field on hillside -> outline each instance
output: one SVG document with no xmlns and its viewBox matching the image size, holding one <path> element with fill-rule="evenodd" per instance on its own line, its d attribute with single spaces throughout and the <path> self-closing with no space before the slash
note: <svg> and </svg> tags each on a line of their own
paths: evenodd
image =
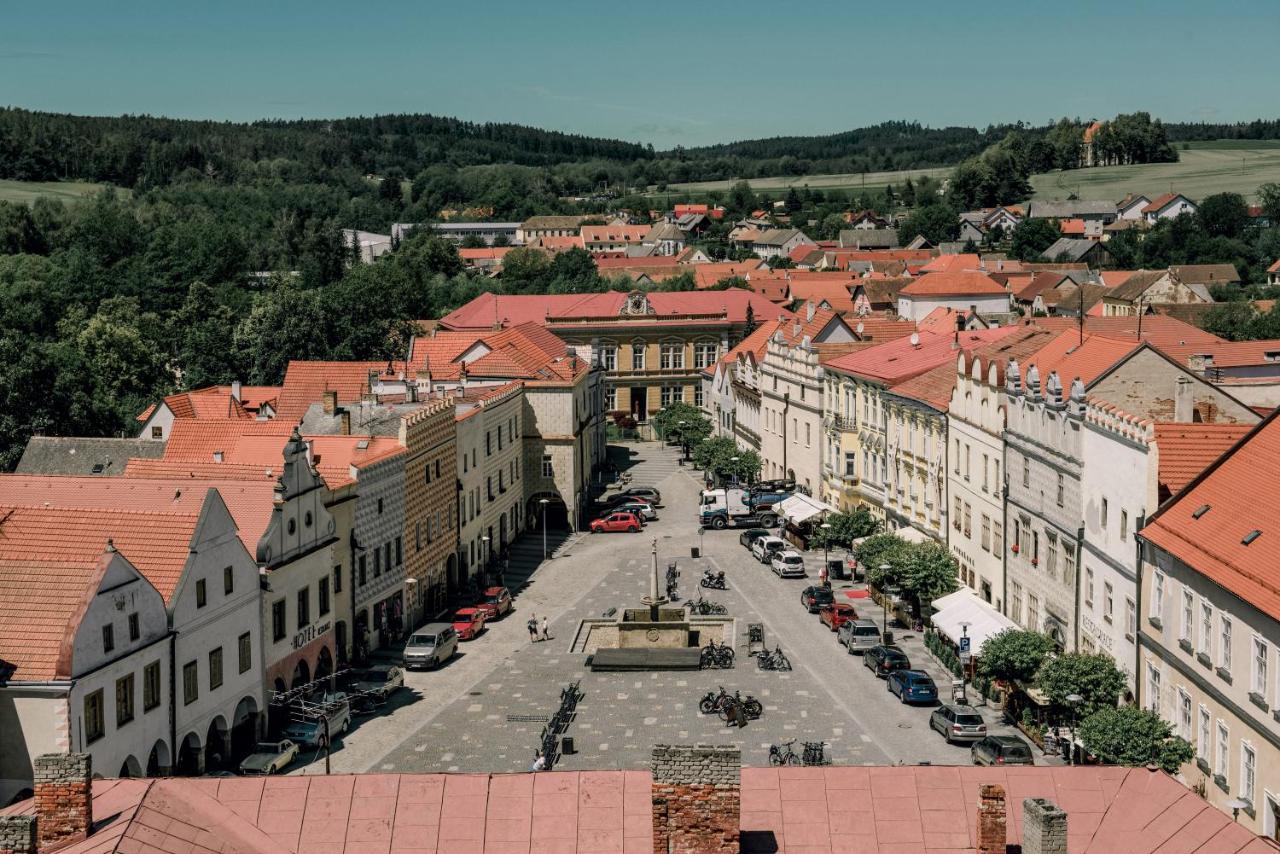
<svg viewBox="0 0 1280 854">
<path fill-rule="evenodd" d="M 951 172 L 949 167 L 912 170 L 860 173 L 767 177 L 748 180 L 752 188 L 756 192 L 784 191 L 791 186 L 827 190 L 833 189 L 854 190 L 869 188 L 881 188 L 890 184 L 900 186 L 909 177 L 916 180 L 924 176 L 943 178 Z M 677 195 L 703 196 L 710 191 L 727 192 L 739 179 L 728 180 L 669 184 L 667 191 L 659 192 L 650 187 L 649 196 Z"/>
<path fill-rule="evenodd" d="M 77 201 L 101 189 L 105 185 L 85 182 L 26 182 L 6 180 L 0 180 L 0 200 L 29 204 L 39 197 L 49 197 L 69 201 Z"/>
<path fill-rule="evenodd" d="M 1180 161 L 1174 163 L 1103 167 L 1045 173 L 1031 177 L 1035 199 L 1064 199 L 1073 193 L 1079 198 L 1119 200 L 1131 192 L 1143 193 L 1151 197 L 1170 191 L 1180 192 L 1196 200 L 1218 192 L 1237 192 L 1249 199 L 1256 198 L 1257 186 L 1269 182 L 1280 182 L 1280 141 L 1223 140 L 1219 141 L 1188 143 L 1189 148 L 1184 151 L 1178 143 Z"/>
</svg>

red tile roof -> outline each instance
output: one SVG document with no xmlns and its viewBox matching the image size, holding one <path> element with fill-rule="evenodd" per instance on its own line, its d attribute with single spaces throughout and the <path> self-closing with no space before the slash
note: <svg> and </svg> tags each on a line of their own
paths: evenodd
<svg viewBox="0 0 1280 854">
<path fill-rule="evenodd" d="M 580 231 L 583 243 L 640 243 L 652 227 L 648 225 L 613 224 L 601 226 L 582 226 Z"/>
<path fill-rule="evenodd" d="M 938 255 L 923 266 L 922 271 L 927 272 L 948 272 L 981 271 L 981 259 L 979 255 L 974 253 L 958 253 L 960 254 Z"/>
<path fill-rule="evenodd" d="M 411 367 L 404 362 L 398 361 L 392 363 L 393 370 L 387 374 L 387 361 L 309 361 L 291 360 L 287 367 L 274 422 L 289 421 L 296 423 L 311 405 L 321 401 L 325 391 L 336 391 L 339 403 L 359 401 L 369 390 L 369 372 L 395 379 L 402 372 L 411 373 Z"/>
<path fill-rule="evenodd" d="M 1059 223 L 1060 232 L 1065 235 L 1083 235 L 1085 232 L 1085 220 L 1077 218 L 1062 219 Z"/>
<path fill-rule="evenodd" d="M 1158 454 L 1159 480 L 1162 493 L 1174 496 L 1218 458 L 1252 430 L 1254 425 L 1221 423 L 1156 423 L 1154 427 Z"/>
<path fill-rule="evenodd" d="M 767 343 L 777 329 L 788 321 L 784 318 L 760 324 L 755 330 L 727 352 L 720 362 L 731 366 L 740 357 L 752 359 L 757 365 L 762 361 L 767 350 Z"/>
<path fill-rule="evenodd" d="M 619 291 L 596 294 L 540 295 L 507 295 L 483 294 L 439 320 L 445 329 L 491 329 L 528 322 L 550 325 L 554 331 L 558 321 L 620 318 L 628 295 Z M 646 295 L 655 320 L 690 315 L 725 315 L 733 323 L 745 323 L 747 305 L 751 304 L 757 321 L 775 318 L 781 309 L 758 295 L 737 288 L 724 291 L 651 292 Z"/>
<path fill-rule="evenodd" d="M 1140 322 L 1143 340 L 1167 352 L 1172 348 L 1188 344 L 1202 345 L 1223 343 L 1223 339 L 1201 329 L 1172 317 L 1159 315 L 1149 315 L 1142 318 Z M 1136 316 L 1116 317 L 1096 317 L 1090 316 L 1085 319 L 1084 332 L 1114 337 L 1126 337 L 1136 342 L 1139 320 Z M 1034 324 L 1057 331 L 1078 328 L 1078 319 L 1071 317 L 1056 316 L 1034 318 Z"/>
<path fill-rule="evenodd" d="M 1280 260 L 1276 260 L 1267 268 L 1267 272 L 1272 273 L 1276 273 L 1280 272 Z"/>
<path fill-rule="evenodd" d="M 725 279 L 736 277 L 745 278 L 750 274 L 765 267 L 763 260 L 754 258 L 743 261 L 733 262 L 717 262 L 702 264 L 688 265 L 689 269 L 694 273 L 696 284 L 699 289 L 706 289 L 712 287 Z"/>
<path fill-rule="evenodd" d="M 1138 341 L 1086 334 L 1082 345 L 1078 332 L 1061 332 L 1039 350 L 1028 356 L 1021 365 L 1021 381 L 1025 389 L 1029 366 L 1035 365 L 1039 373 L 1042 393 L 1050 373 L 1056 372 L 1062 384 L 1064 397 L 1068 392 L 1071 384 L 1077 377 L 1086 386 L 1142 345 Z"/>
<path fill-rule="evenodd" d="M 1276 411 L 1251 432 L 1240 445 L 1223 456 L 1154 515 L 1141 536 L 1274 619 L 1280 619 L 1280 573 L 1275 558 L 1280 538 L 1280 464 L 1280 410 Z M 1262 533 L 1249 544 L 1243 542 L 1255 530 Z"/>
<path fill-rule="evenodd" d="M 907 380 L 893 387 L 892 394 L 920 401 L 941 412 L 948 411 L 958 377 L 956 359 L 953 358 L 924 373 Z M 990 360 L 998 360 L 1004 364 L 1010 359 L 1023 359 L 1043 347 L 1053 334 L 1033 327 L 1019 327 L 1017 332 L 990 343 L 986 343 L 965 351 L 968 365 L 976 358 L 986 363 Z"/>
<path fill-rule="evenodd" d="M 1157 213 L 1181 196 L 1179 193 L 1171 192 L 1160 195 L 1153 200 L 1141 209 L 1144 214 L 1151 213 Z"/>
<path fill-rule="evenodd" d="M 1008 293 L 1005 288 L 985 273 L 974 270 L 929 272 L 907 285 L 900 293 L 910 297 L 933 296 L 1003 295 Z"/>
<path fill-rule="evenodd" d="M 1018 327 L 1010 327 L 960 332 L 957 339 L 954 333 L 943 334 L 926 331 L 918 333 L 918 343 L 913 345 L 910 337 L 904 337 L 828 360 L 823 364 L 829 369 L 875 381 L 891 386 L 930 370 L 939 365 L 957 358 L 955 346 L 958 339 L 959 348 L 969 348 L 996 341 L 1017 331 Z"/>
</svg>

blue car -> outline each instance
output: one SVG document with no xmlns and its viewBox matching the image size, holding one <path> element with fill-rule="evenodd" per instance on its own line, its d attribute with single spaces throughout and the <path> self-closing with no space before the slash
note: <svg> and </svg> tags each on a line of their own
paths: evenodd
<svg viewBox="0 0 1280 854">
<path fill-rule="evenodd" d="M 890 674 L 887 679 L 887 690 L 897 695 L 902 703 L 936 703 L 938 699 L 937 687 L 929 675 L 922 671 L 916 670 L 899 670 Z"/>
</svg>

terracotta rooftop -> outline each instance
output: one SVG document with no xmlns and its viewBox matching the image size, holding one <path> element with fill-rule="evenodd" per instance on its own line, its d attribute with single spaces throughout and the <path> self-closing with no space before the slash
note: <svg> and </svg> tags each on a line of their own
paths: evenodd
<svg viewBox="0 0 1280 854">
<path fill-rule="evenodd" d="M 1159 465 L 1159 482 L 1162 502 L 1180 491 L 1219 457 L 1251 431 L 1254 425 L 1222 423 L 1156 423 L 1154 427 Z"/>
<path fill-rule="evenodd" d="M 1172 347 L 1191 344 L 1200 345 L 1224 343 L 1222 338 L 1172 317 L 1157 315 L 1146 315 L 1139 320 L 1137 316 L 1115 317 L 1087 317 L 1084 326 L 1085 332 L 1116 338 L 1127 338 L 1137 343 L 1139 325 L 1141 328 L 1141 339 L 1168 353 Z M 1057 316 L 1033 318 L 1034 324 L 1057 331 L 1072 329 L 1078 329 L 1079 321 L 1073 317 Z"/>
<path fill-rule="evenodd" d="M 942 272 L 929 272 L 909 284 L 900 291 L 901 295 L 914 297 L 933 296 L 1003 295 L 1008 293 L 1005 288 L 985 273 L 974 270 L 950 270 Z"/>
<path fill-rule="evenodd" d="M 1280 536 L 1280 516 L 1274 511 L 1280 500 L 1280 410 L 1275 411 L 1236 447 L 1223 456 L 1154 515 L 1141 536 L 1274 619 L 1280 619 L 1280 575 L 1275 558 Z"/>
<path fill-rule="evenodd" d="M 1021 384 L 1026 387 L 1028 370 L 1031 365 L 1035 365 L 1039 371 L 1042 394 L 1050 373 L 1056 372 L 1062 384 L 1064 397 L 1074 379 L 1079 378 L 1086 387 L 1118 362 L 1142 345 L 1137 341 L 1113 338 L 1100 335 L 1086 334 L 1082 344 L 1078 332 L 1061 332 L 1042 348 L 1021 361 Z"/>
<path fill-rule="evenodd" d="M 924 272 L 949 272 L 980 271 L 981 259 L 977 253 L 960 253 L 947 255 L 939 255 L 931 260 L 922 268 Z"/>
<path fill-rule="evenodd" d="M 1142 208 L 1143 214 L 1153 214 L 1158 213 L 1177 199 L 1181 197 L 1181 194 L 1174 192 L 1170 192 L 1161 195 L 1152 200 L 1150 203 Z"/>
<path fill-rule="evenodd" d="M 193 852 L 348 854 L 395 850 L 459 854 L 582 854 L 610 852 L 653 852 L 652 779 L 648 771 L 551 771 L 534 774 L 387 774 L 245 778 L 173 778 L 158 780 L 100 780 L 93 782 L 95 829 L 89 838 L 58 849 L 66 854 Z M 977 844 L 977 805 L 982 784 L 998 784 L 1006 790 L 1006 840 L 1016 848 L 1022 837 L 1022 799 L 1047 798 L 1067 812 L 1068 851 L 1072 854 L 1275 854 L 1276 843 L 1257 837 L 1165 773 L 1120 767 L 858 767 L 743 768 L 741 775 L 741 850 L 747 854 L 832 854 L 855 851 L 870 854 L 973 854 Z M 31 800 L 0 810 L 0 814 L 30 813 Z"/>
<path fill-rule="evenodd" d="M 625 318 L 623 311 L 629 294 L 611 291 L 597 294 L 537 295 L 499 295 L 485 293 L 441 319 L 439 324 L 446 329 L 491 329 L 528 322 L 547 324 L 554 330 L 559 322 L 598 319 Z M 747 305 L 751 305 L 757 321 L 776 317 L 780 309 L 763 297 L 744 290 L 730 289 L 725 291 L 652 292 L 644 294 L 653 312 L 650 318 L 656 321 L 690 315 L 726 315 L 730 322 L 745 323 Z"/>
<path fill-rule="evenodd" d="M 956 360 L 953 358 L 924 373 L 900 383 L 892 388 L 893 395 L 918 400 L 941 412 L 948 412 L 958 378 Z M 1018 327 L 1017 332 L 990 343 L 983 344 L 967 350 L 967 360 L 978 358 L 985 362 L 994 359 L 1005 363 L 1010 359 L 1022 359 L 1044 346 L 1051 333 L 1032 327 Z"/>
<path fill-rule="evenodd" d="M 412 367 L 403 361 L 391 362 L 392 371 L 387 372 L 388 361 L 313 361 L 291 360 L 287 367 L 279 399 L 275 421 L 291 420 L 295 422 L 303 416 L 310 405 L 321 400 L 325 391 L 336 391 L 339 403 L 356 401 L 369 391 L 369 373 L 373 372 L 389 379 L 397 379 L 402 372 L 412 378 Z"/>
<path fill-rule="evenodd" d="M 725 279 L 735 277 L 746 278 L 748 274 L 760 270 L 765 266 L 762 259 L 752 259 L 734 262 L 715 262 L 707 264 L 701 264 L 689 265 L 689 269 L 694 273 L 696 284 L 699 289 L 706 289 L 712 287 Z"/>
<path fill-rule="evenodd" d="M 163 401 L 176 418 L 227 419 L 253 419 L 254 413 L 265 404 L 274 404 L 280 392 L 279 386 L 241 386 L 238 399 L 233 397 L 231 385 L 217 385 L 166 396 Z M 156 410 L 153 404 L 137 417 L 139 421 L 144 421 Z"/>
<path fill-rule="evenodd" d="M 779 319 L 760 324 L 755 330 L 727 352 L 717 363 L 731 366 L 740 357 L 749 358 L 758 364 L 762 361 L 767 351 L 767 343 L 777 329 L 789 321 L 790 314 Z M 715 365 L 706 368 L 703 372 L 709 375 L 715 371 Z"/>
<path fill-rule="evenodd" d="M 970 348 L 1002 339 L 1019 329 L 1013 326 L 965 332 L 944 334 L 927 331 L 918 333 L 918 343 L 913 345 L 909 336 L 874 346 L 826 361 L 824 365 L 829 369 L 883 383 L 892 386 L 926 372 L 943 363 L 953 361 L 957 355 L 956 348 Z"/>
</svg>

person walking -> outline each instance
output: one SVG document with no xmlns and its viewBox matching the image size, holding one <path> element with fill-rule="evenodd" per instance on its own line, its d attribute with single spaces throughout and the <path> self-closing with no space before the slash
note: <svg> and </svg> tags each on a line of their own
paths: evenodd
<svg viewBox="0 0 1280 854">
<path fill-rule="evenodd" d="M 530 771 L 533 772 L 539 772 L 546 769 L 546 756 L 539 750 L 535 755 L 535 759 L 531 766 Z"/>
<path fill-rule="evenodd" d="M 536 642 L 538 639 L 538 623 L 535 615 L 531 615 L 527 622 L 527 626 L 530 636 L 531 642 Z"/>
<path fill-rule="evenodd" d="M 541 620 L 540 629 L 541 639 L 545 641 L 551 640 L 549 634 L 548 621 L 545 615 Z"/>
</svg>

